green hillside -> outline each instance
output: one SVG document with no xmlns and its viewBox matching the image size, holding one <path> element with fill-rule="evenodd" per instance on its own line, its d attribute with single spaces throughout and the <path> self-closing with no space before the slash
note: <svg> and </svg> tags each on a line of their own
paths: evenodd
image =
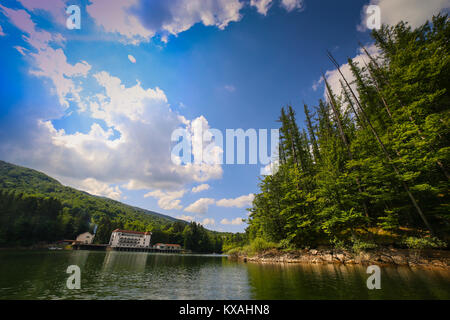
<svg viewBox="0 0 450 320">
<path fill-rule="evenodd" d="M 108 198 L 95 196 L 85 192 L 69 187 L 63 185 L 59 182 L 41 172 L 31 169 L 15 165 L 0 160 L 0 189 L 7 190 L 13 190 L 17 193 L 22 193 L 48 197 L 52 197 L 61 201 L 63 205 L 70 207 L 77 207 L 85 210 L 92 214 L 94 219 L 96 216 L 96 212 L 105 213 L 111 216 L 118 216 L 122 215 L 126 218 L 142 220 L 150 223 L 163 224 L 178 221 L 185 222 L 166 215 L 143 209 L 127 205 L 117 201 Z"/>
<path fill-rule="evenodd" d="M 118 228 L 139 231 L 152 231 L 152 243 L 162 242 L 182 244 L 185 248 L 198 252 L 221 252 L 223 234 L 207 230 L 197 223 L 190 223 L 151 211 L 127 205 L 107 198 L 95 196 L 63 185 L 56 180 L 38 171 L 0 161 L 0 247 L 27 246 L 64 239 L 73 239 L 79 234 L 86 231 L 92 231 L 94 224 L 98 226 L 95 242 L 100 243 L 107 243 L 112 230 Z"/>
</svg>

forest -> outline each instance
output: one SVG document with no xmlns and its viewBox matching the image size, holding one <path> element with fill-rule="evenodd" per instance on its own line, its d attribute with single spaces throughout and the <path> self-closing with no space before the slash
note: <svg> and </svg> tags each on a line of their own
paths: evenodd
<svg viewBox="0 0 450 320">
<path fill-rule="evenodd" d="M 450 121 L 450 79 L 450 31 L 448 15 L 438 15 L 421 27 L 413 29 L 403 22 L 393 26 L 385 26 L 371 33 L 377 53 L 371 53 L 362 44 L 363 62 L 347 59 L 353 77 L 346 76 L 331 53 L 327 53 L 330 64 L 339 74 L 340 90 L 332 86 L 323 74 L 325 97 L 314 106 L 302 105 L 305 123 L 299 123 L 293 106 L 283 106 L 279 119 L 280 126 L 279 161 L 273 174 L 262 176 L 259 185 L 260 189 L 249 211 L 248 226 L 245 233 L 229 234 L 210 231 L 196 223 L 189 223 L 153 212 L 129 206 L 113 200 L 94 196 L 62 185 L 54 179 L 36 171 L 0 162 L 0 246 L 26 246 L 41 242 L 47 243 L 62 239 L 73 239 L 78 234 L 98 226 L 95 242 L 107 243 L 112 230 L 117 228 L 153 232 L 152 242 L 179 243 L 189 250 L 200 252 L 218 252 L 246 248 L 257 250 L 272 248 L 292 249 L 309 247 L 328 246 L 367 250 L 382 246 L 418 248 L 446 248 L 449 239 L 450 215 L 449 201 Z"/>
<path fill-rule="evenodd" d="M 376 55 L 360 44 L 364 56 L 363 63 L 347 59 L 353 77 L 345 76 L 332 54 L 327 52 L 330 64 L 339 74 L 340 89 L 334 91 L 323 74 L 325 96 L 315 107 L 302 106 L 305 118 L 303 126 L 297 122 L 294 107 L 288 106 L 281 108 L 279 158 L 276 173 L 262 177 L 259 185 L 260 191 L 255 197 L 250 213 L 246 233 L 229 237 L 225 242 L 225 250 L 247 245 L 253 248 L 293 248 L 316 247 L 320 245 L 364 250 L 382 246 L 442 248 L 446 246 L 450 222 L 449 193 L 450 128 L 449 63 L 450 27 L 447 15 L 439 15 L 419 28 L 413 29 L 404 23 L 373 30 L 372 36 L 376 49 Z"/>
<path fill-rule="evenodd" d="M 40 172 L 0 161 L 0 247 L 27 247 L 40 244 L 46 244 L 65 239 L 72 240 L 78 235 L 87 231 L 93 232 L 97 225 L 94 243 L 108 243 L 112 231 L 117 228 L 138 231 L 152 231 L 152 243 L 174 243 L 182 245 L 185 249 L 197 252 L 221 252 L 223 234 L 208 230 L 196 223 L 189 223 L 150 211 L 130 206 L 107 198 L 99 197 L 62 185 L 56 180 Z"/>
</svg>

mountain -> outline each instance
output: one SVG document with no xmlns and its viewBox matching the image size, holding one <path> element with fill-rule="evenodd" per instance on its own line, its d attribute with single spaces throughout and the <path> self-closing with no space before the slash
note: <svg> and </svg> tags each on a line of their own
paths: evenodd
<svg viewBox="0 0 450 320">
<path fill-rule="evenodd" d="M 84 210 L 95 218 L 96 213 L 105 213 L 112 217 L 123 214 L 124 218 L 143 220 L 147 223 L 158 224 L 164 224 L 176 222 L 187 223 L 185 222 L 163 214 L 131 206 L 108 198 L 92 195 L 86 192 L 62 185 L 59 181 L 41 172 L 27 168 L 8 163 L 0 160 L 0 190 L 47 197 L 52 197 L 59 200 L 64 205 L 70 207 L 76 207 Z"/>
<path fill-rule="evenodd" d="M 110 199 L 93 195 L 64 185 L 41 172 L 27 168 L 0 161 L 0 247 L 26 247 L 38 245 L 43 245 L 64 239 L 73 239 L 78 235 L 86 231 L 92 231 L 97 224 L 95 243 L 108 243 L 112 231 L 117 228 L 138 231 L 152 231 L 152 243 L 177 243 L 189 250 L 202 253 L 221 252 L 223 239 L 228 234 L 209 230 L 194 222 L 190 223 L 159 213 L 135 207 Z"/>
</svg>

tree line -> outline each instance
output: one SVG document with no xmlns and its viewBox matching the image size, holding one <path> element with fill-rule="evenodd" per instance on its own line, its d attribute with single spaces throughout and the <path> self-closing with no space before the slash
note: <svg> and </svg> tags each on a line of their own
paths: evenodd
<svg viewBox="0 0 450 320">
<path fill-rule="evenodd" d="M 28 246 L 40 243 L 49 243 L 65 239 L 74 239 L 79 234 L 88 230 L 90 226 L 90 217 L 86 212 L 78 208 L 73 208 L 63 207 L 60 201 L 53 198 L 5 191 L 0 189 L 0 246 Z"/>
<path fill-rule="evenodd" d="M 179 244 L 185 249 L 200 253 L 222 253 L 222 248 L 223 236 L 219 233 L 212 232 L 206 229 L 200 224 L 195 222 L 187 223 L 178 221 L 161 225 L 150 225 L 138 220 L 128 221 L 118 218 L 112 220 L 107 216 L 103 215 L 97 222 L 98 228 L 94 242 L 99 243 L 109 243 L 111 232 L 116 229 L 123 229 L 143 232 L 152 231 L 151 242 L 153 245 L 157 243 L 164 243 Z"/>
<path fill-rule="evenodd" d="M 189 251 L 205 253 L 222 253 L 222 235 L 205 229 L 202 225 L 193 222 L 189 224 L 178 221 L 161 225 L 154 225 L 137 220 L 130 220 L 119 217 L 112 219 L 107 215 L 97 213 L 93 219 L 90 214 L 81 208 L 64 206 L 60 201 L 54 198 L 18 193 L 12 191 L 0 190 L 0 247 L 21 246 L 29 246 L 41 243 L 53 243 L 60 240 L 73 240 L 80 234 L 87 231 L 92 233 L 95 225 L 97 226 L 96 235 L 94 239 L 94 243 L 108 243 L 112 232 L 115 228 L 146 232 L 144 231 L 152 231 L 151 243 L 170 243 L 179 244 Z"/>
<path fill-rule="evenodd" d="M 324 74 L 325 97 L 315 107 L 303 106 L 305 121 L 304 126 L 299 126 L 293 106 L 282 107 L 279 119 L 280 125 L 279 162 L 276 173 L 260 178 L 260 193 L 256 195 L 250 213 L 246 235 L 250 241 L 257 239 L 275 243 L 285 247 L 299 247 L 323 245 L 372 247 L 385 243 L 403 245 L 412 239 L 425 239 L 430 246 L 445 246 L 441 239 L 447 240 L 450 223 L 449 207 L 450 111 L 449 81 L 450 77 L 450 29 L 447 15 L 439 15 L 415 30 L 402 22 L 394 26 L 385 26 L 371 33 L 378 53 L 373 55 L 361 44 L 361 50 L 364 54 L 363 62 L 359 63 L 351 59 L 347 61 L 353 76 L 351 80 L 346 76 L 333 56 L 328 52 L 328 58 L 339 74 L 340 90 L 333 89 Z"/>
</svg>

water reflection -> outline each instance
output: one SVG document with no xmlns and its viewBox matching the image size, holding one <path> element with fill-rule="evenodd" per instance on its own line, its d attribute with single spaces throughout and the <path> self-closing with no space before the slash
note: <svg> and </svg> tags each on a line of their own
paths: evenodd
<svg viewBox="0 0 450 320">
<path fill-rule="evenodd" d="M 450 286 L 449 271 L 438 269 L 429 270 L 413 269 L 406 267 L 381 267 L 381 290 L 368 290 L 366 284 L 367 278 L 366 267 L 358 265 L 347 265 L 329 264 L 325 265 L 315 264 L 304 264 L 300 265 L 288 264 L 259 264 L 249 263 L 248 268 L 250 285 L 252 289 L 252 298 L 257 299 L 450 299 Z"/>
<path fill-rule="evenodd" d="M 141 272 L 145 271 L 146 264 L 148 255 L 147 253 L 132 253 L 128 252 L 108 251 L 105 256 L 102 267 L 102 272 L 109 272 L 125 270 L 129 272 Z"/>
<path fill-rule="evenodd" d="M 361 266 L 329 265 L 262 264 L 234 262 L 220 256 L 133 253 L 129 252 L 68 251 L 52 252 L 23 251 L 19 252 L 0 252 L 0 299 L 420 299 L 450 299 L 450 272 L 446 270 L 414 270 L 403 267 L 381 267 L 381 290 L 368 290 L 366 286 L 367 275 L 366 268 Z M 81 290 L 66 289 L 67 267 L 73 264 L 81 268 Z"/>
</svg>

